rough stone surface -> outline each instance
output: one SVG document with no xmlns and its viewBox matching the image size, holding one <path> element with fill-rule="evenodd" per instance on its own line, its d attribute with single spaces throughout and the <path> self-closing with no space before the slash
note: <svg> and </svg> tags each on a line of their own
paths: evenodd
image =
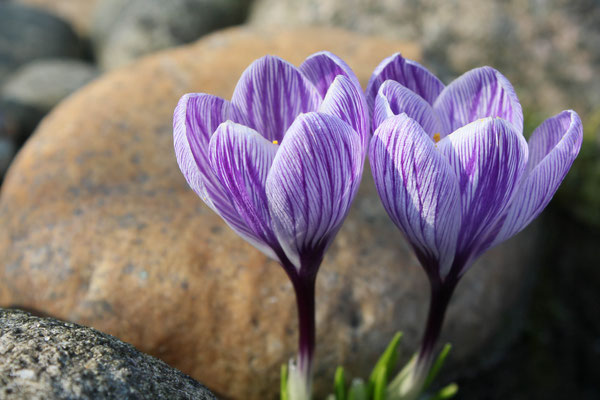
<svg viewBox="0 0 600 400">
<path fill-rule="evenodd" d="M 101 66 L 108 69 L 120 66 L 148 53 L 190 42 L 216 29 L 242 22 L 246 15 L 250 0 L 170 0 L 166 2 L 162 0 L 102 0 L 94 14 L 92 33 L 98 59 Z"/>
<path fill-rule="evenodd" d="M 80 56 L 82 51 L 81 42 L 70 26 L 64 21 L 57 17 L 40 10 L 23 6 L 18 4 L 0 2 L 0 83 L 6 75 L 19 66 L 35 59 L 56 57 L 61 58 L 76 58 Z"/>
<path fill-rule="evenodd" d="M 12 0 L 14 1 L 34 7 L 43 9 L 64 19 L 70 22 L 78 33 L 86 38 L 90 31 L 93 12 L 99 0 L 16 0 Z"/>
<path fill-rule="evenodd" d="M 475 67 L 488 64 L 499 69 L 517 86 L 519 96 L 529 107 L 555 113 L 567 108 L 573 108 L 583 113 L 600 109 L 600 79 L 596 78 L 600 67 L 600 10 L 597 0 L 532 0 L 484 1 L 458 0 L 450 1 L 428 0 L 419 1 L 401 0 L 256 0 L 253 4 L 250 20 L 259 26 L 283 25 L 287 27 L 310 24 L 332 25 L 362 32 L 415 41 L 423 46 L 425 63 L 434 71 L 448 79 Z"/>
<path fill-rule="evenodd" d="M 4 85 L 0 91 L 0 96 L 4 99 L 20 104 L 33 107 L 45 113 L 49 111 L 64 98 L 90 81 L 98 75 L 98 69 L 93 65 L 79 60 L 47 59 L 30 62 L 23 66 L 6 78 Z"/>
<path fill-rule="evenodd" d="M 58 106 L 43 122 L 9 169 L 0 199 L 0 305 L 19 305 L 100 329 L 118 337 L 192 375 L 224 398 L 251 400 L 277 398 L 279 366 L 293 356 L 296 346 L 296 317 L 292 289 L 282 269 L 233 233 L 188 187 L 177 166 L 172 145 L 172 112 L 180 95 L 198 90 L 229 98 L 242 71 L 253 60 L 266 54 L 279 55 L 298 65 L 310 53 L 327 48 L 347 60 L 364 85 L 377 62 L 398 49 L 411 58 L 421 58 L 415 45 L 328 29 L 305 29 L 275 32 L 236 28 L 209 36 L 193 45 L 161 53 L 98 79 Z M 415 349 L 423 326 L 428 299 L 428 281 L 402 237 L 387 216 L 374 189 L 370 172 L 366 170 L 360 192 L 342 229 L 325 258 L 317 283 L 317 336 L 316 391 L 321 395 L 330 389 L 335 365 L 346 364 L 351 375 L 364 377 L 395 331 L 404 330 L 403 356 Z M 534 231 L 527 230 L 515 239 L 487 253 L 460 284 L 450 308 L 443 338 L 455 344 L 451 360 L 455 368 L 461 363 L 477 368 L 477 361 L 507 338 L 506 329 L 517 321 L 532 269 Z"/>
<path fill-rule="evenodd" d="M 137 399 L 172 399 L 217 400 L 210 391 L 193 379 L 159 360 L 138 351 L 134 347 L 111 336 L 89 328 L 49 318 L 36 317 L 22 311 L 0 309 L 0 398 L 7 400 L 78 399 L 82 400 Z"/>
</svg>

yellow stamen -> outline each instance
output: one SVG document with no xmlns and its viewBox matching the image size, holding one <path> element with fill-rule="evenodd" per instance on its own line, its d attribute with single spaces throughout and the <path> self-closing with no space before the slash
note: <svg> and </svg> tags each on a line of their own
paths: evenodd
<svg viewBox="0 0 600 400">
<path fill-rule="evenodd" d="M 272 143 L 277 145 L 279 142 L 277 140 L 273 140 Z"/>
<path fill-rule="evenodd" d="M 440 133 L 436 133 L 433 135 L 433 139 L 435 143 L 438 143 L 441 139 L 441 135 Z"/>
</svg>

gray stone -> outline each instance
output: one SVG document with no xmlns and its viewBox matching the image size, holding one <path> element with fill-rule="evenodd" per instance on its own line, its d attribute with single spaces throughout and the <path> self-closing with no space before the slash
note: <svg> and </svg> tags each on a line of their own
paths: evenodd
<svg viewBox="0 0 600 400">
<path fill-rule="evenodd" d="M 69 25 L 59 18 L 40 10 L 16 4 L 0 2 L 0 83 L 6 75 L 19 66 L 35 59 L 56 57 L 69 58 L 76 58 L 82 55 L 83 47 L 80 40 Z"/>
<path fill-rule="evenodd" d="M 192 41 L 207 33 L 225 26 L 241 23 L 245 18 L 250 0 L 171 0 L 167 2 L 163 0 L 102 0 L 93 16 L 92 37 L 100 65 L 108 69 L 123 65 L 145 54 Z"/>
<path fill-rule="evenodd" d="M 5 137 L 2 136 L 0 131 L 0 183 L 1 183 L 4 175 L 14 156 L 16 152 L 16 147 L 13 141 Z M 0 119 L 0 124 L 2 123 Z M 0 130 L 2 129 L 0 125 Z"/>
<path fill-rule="evenodd" d="M 113 337 L 90 328 L 49 318 L 40 318 L 22 311 L 0 309 L 0 398 L 8 400 L 19 399 L 180 399 L 215 400 L 215 396 L 200 383 L 161 361 L 140 352 L 132 346 Z"/>
<path fill-rule="evenodd" d="M 64 98 L 93 79 L 98 75 L 98 69 L 93 65 L 79 60 L 57 59 L 33 61 L 21 67 L 7 78 L 0 93 L 3 98 L 16 103 L 33 107 L 45 113 L 49 111 Z"/>
<path fill-rule="evenodd" d="M 262 27 L 276 24 L 290 26 L 313 24 L 333 25 L 364 33 L 380 34 L 393 39 L 413 40 L 422 45 L 424 50 L 424 63 L 435 72 L 442 75 L 446 81 L 469 69 L 486 64 L 500 69 L 517 88 L 518 95 L 529 108 L 554 113 L 567 108 L 573 108 L 584 114 L 600 108 L 600 80 L 596 77 L 600 66 L 600 8 L 597 0 L 519 0 L 474 2 L 470 0 L 441 1 L 433 0 L 414 1 L 406 0 L 256 0 L 251 11 L 250 22 Z"/>
</svg>

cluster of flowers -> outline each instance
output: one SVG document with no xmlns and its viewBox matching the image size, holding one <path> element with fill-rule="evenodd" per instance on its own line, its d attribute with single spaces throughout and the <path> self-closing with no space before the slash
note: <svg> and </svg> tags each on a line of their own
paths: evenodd
<svg viewBox="0 0 600 400">
<path fill-rule="evenodd" d="M 315 279 L 325 253 L 341 226 L 359 186 L 366 154 L 384 208 L 413 248 L 430 281 L 431 303 L 424 336 L 410 375 L 391 398 L 408 399 L 418 396 L 433 360 L 433 350 L 440 333 L 446 309 L 457 283 L 481 253 L 521 231 L 545 208 L 565 176 L 582 146 L 582 123 L 574 111 L 565 111 L 541 123 L 527 142 L 523 136 L 523 111 L 513 88 L 504 76 L 489 66 L 471 70 L 446 86 L 424 67 L 397 54 L 383 60 L 375 70 L 364 93 L 354 72 L 344 61 L 327 51 L 310 56 L 298 68 L 275 56 L 266 56 L 252 63 L 241 76 L 230 101 L 204 93 L 187 94 L 181 98 L 174 113 L 174 145 L 178 163 L 191 188 L 242 237 L 281 265 L 291 280 L 296 295 L 299 324 L 299 347 L 297 361 L 290 362 L 286 395 L 289 400 L 310 400 L 313 357 L 315 346 Z"/>
</svg>

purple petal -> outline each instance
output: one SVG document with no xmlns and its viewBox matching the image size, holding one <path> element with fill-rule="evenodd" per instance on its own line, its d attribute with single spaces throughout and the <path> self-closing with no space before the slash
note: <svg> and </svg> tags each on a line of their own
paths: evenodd
<svg viewBox="0 0 600 400">
<path fill-rule="evenodd" d="M 462 221 L 458 241 L 457 257 L 465 266 L 477 255 L 477 251 L 490 230 L 502 215 L 517 189 L 527 161 L 527 144 L 522 135 L 516 132 L 511 124 L 501 118 L 487 118 L 472 123 L 447 136 L 438 143 L 441 153 L 446 156 L 458 179 L 460 192 Z"/>
<path fill-rule="evenodd" d="M 362 94 L 362 89 L 357 77 L 348 65 L 342 59 L 327 51 L 323 51 L 314 54 L 308 57 L 299 68 L 302 73 L 311 81 L 318 91 L 323 99 L 337 75 L 345 75 Z"/>
<path fill-rule="evenodd" d="M 271 226 L 265 188 L 266 179 L 278 146 L 268 141 L 257 132 L 242 125 L 228 121 L 220 125 L 211 139 L 209 146 L 209 153 L 211 169 L 220 181 L 229 201 L 237 212 L 238 219 L 230 219 L 224 215 L 220 214 L 232 228 L 247 240 L 271 257 L 276 258 L 271 249 L 276 242 Z"/>
<path fill-rule="evenodd" d="M 325 251 L 333 239 L 347 213 L 358 188 L 362 174 L 364 160 L 361 139 L 348 124 L 331 115 L 319 113 L 309 113 L 299 117 L 290 128 L 273 162 L 272 168 L 267 180 L 266 190 L 274 228 L 280 244 L 291 262 L 299 269 L 306 268 L 313 269 L 318 267 Z"/>
<path fill-rule="evenodd" d="M 493 244 L 497 244 L 509 238 L 523 229 L 535 218 L 539 215 L 548 204 L 569 170 L 581 147 L 583 136 L 582 124 L 578 115 L 574 111 L 568 110 L 548 119 L 535 130 L 529 142 L 529 150 L 528 173 L 511 203 L 500 231 Z"/>
<path fill-rule="evenodd" d="M 208 144 L 213 133 L 221 123 L 227 119 L 230 111 L 230 103 L 220 98 L 202 93 L 184 95 L 180 100 L 174 112 L 174 144 L 177 161 L 182 172 L 191 188 L 215 211 L 215 204 L 219 204 L 223 214 L 229 215 L 233 218 L 237 214 L 230 204 L 221 185 L 210 167 L 208 156 Z"/>
<path fill-rule="evenodd" d="M 443 278 L 452 265 L 460 223 L 460 204 L 458 183 L 455 175 L 447 161 L 440 153 L 433 142 L 419 124 L 404 114 L 386 119 L 379 127 L 371 140 L 369 156 L 372 172 L 379 195 L 386 210 L 393 221 L 405 235 L 414 248 L 421 262 L 429 274 L 440 274 Z"/>
<path fill-rule="evenodd" d="M 366 92 L 367 102 L 371 110 L 374 106 L 374 102 L 380 86 L 387 80 L 393 80 L 408 88 L 427 101 L 429 104 L 433 104 L 444 87 L 444 85 L 438 78 L 417 62 L 403 58 L 399 52 L 382 61 L 375 69 L 369 81 Z"/>
<path fill-rule="evenodd" d="M 251 64 L 243 73 L 234 91 L 231 102 L 234 104 L 233 117 L 235 121 L 254 129 L 270 141 L 276 140 L 281 142 L 286 131 L 297 116 L 301 113 L 317 110 L 321 102 L 321 97 L 310 81 L 294 66 L 282 59 L 272 56 L 265 56 Z"/>
<path fill-rule="evenodd" d="M 403 113 L 418 122 L 424 130 L 428 133 L 430 137 L 437 133 L 441 133 L 441 127 L 438 119 L 429 103 L 419 96 L 407 88 L 395 81 L 387 80 L 380 88 L 375 103 L 375 107 L 373 119 L 374 123 L 372 128 L 376 129 L 383 121 L 391 116 Z"/>
<path fill-rule="evenodd" d="M 523 119 L 522 110 L 516 94 L 511 84 L 501 73 L 490 67 L 481 67 L 470 71 L 455 80 L 443 90 L 434 104 L 434 108 L 442 121 L 445 130 L 448 134 L 470 123 L 482 118 L 491 117 L 499 117 L 512 123 L 517 133 L 522 134 L 523 128 Z"/>
<path fill-rule="evenodd" d="M 349 79 L 342 75 L 336 77 L 326 95 L 324 100 L 319 109 L 319 112 L 335 116 L 352 126 L 357 133 L 361 136 L 365 150 L 368 136 L 369 138 L 369 117 L 365 99 L 363 93 L 356 88 Z"/>
</svg>

